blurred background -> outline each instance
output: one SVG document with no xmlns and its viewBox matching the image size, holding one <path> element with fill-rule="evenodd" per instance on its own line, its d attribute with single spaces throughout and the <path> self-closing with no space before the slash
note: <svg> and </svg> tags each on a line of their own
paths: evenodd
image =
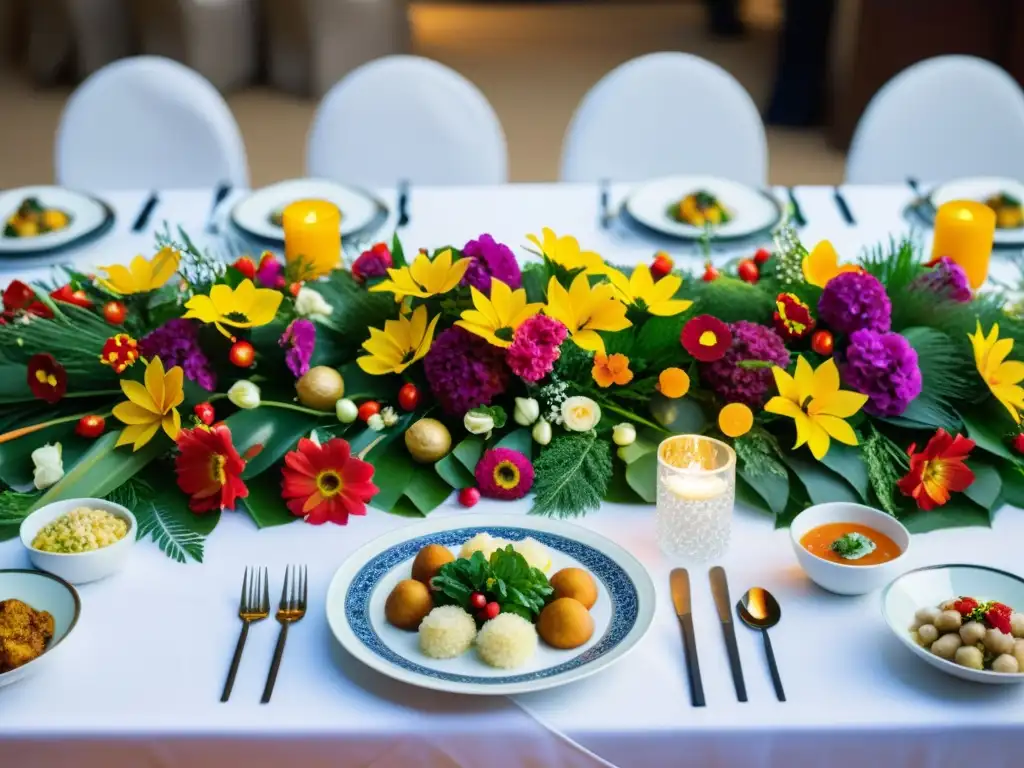
<svg viewBox="0 0 1024 768">
<path fill-rule="evenodd" d="M 78 81 L 110 60 L 139 52 L 164 54 L 194 67 L 222 89 L 243 131 L 254 187 L 302 174 L 306 133 L 318 99 L 330 85 L 361 62 L 389 53 L 410 52 L 446 63 L 473 81 L 492 103 L 507 135 L 512 181 L 555 180 L 562 139 L 574 109 L 589 88 L 616 65 L 641 54 L 667 49 L 691 52 L 722 65 L 740 81 L 766 115 L 772 184 L 839 183 L 850 134 L 867 101 L 888 78 L 913 62 L 941 53 L 970 53 L 996 61 L 1021 81 L 1024 55 L 1013 42 L 1024 34 L 1024 3 L 1012 0 L 655 0 L 539 0 L 513 3 L 496 0 L 456 3 L 395 0 L 0 0 L 0 188 L 53 181 L 53 136 L 64 102 Z"/>
</svg>

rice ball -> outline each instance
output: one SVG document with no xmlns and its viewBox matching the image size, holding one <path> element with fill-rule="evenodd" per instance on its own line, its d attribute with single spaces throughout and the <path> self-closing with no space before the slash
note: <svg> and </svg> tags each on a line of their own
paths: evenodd
<svg viewBox="0 0 1024 768">
<path fill-rule="evenodd" d="M 482 660 L 490 666 L 505 669 L 512 669 L 523 665 L 533 657 L 538 643 L 538 636 L 534 625 L 517 614 L 509 613 L 502 613 L 485 623 L 477 636 L 477 650 Z"/>
<path fill-rule="evenodd" d="M 424 654 L 434 659 L 447 659 L 457 657 L 466 651 L 472 644 L 477 635 L 476 624 L 472 616 L 459 606 L 447 605 L 433 608 L 422 621 L 419 626 L 419 645 Z"/>
<path fill-rule="evenodd" d="M 459 558 L 469 559 L 477 551 L 481 552 L 488 560 L 495 550 L 505 547 L 509 542 L 503 539 L 493 537 L 485 532 L 474 536 L 463 544 L 459 553 Z"/>
<path fill-rule="evenodd" d="M 540 542 L 532 538 L 526 538 L 519 542 L 513 542 L 513 547 L 527 562 L 530 566 L 538 569 L 545 573 L 551 568 L 551 561 L 549 552 Z"/>
</svg>

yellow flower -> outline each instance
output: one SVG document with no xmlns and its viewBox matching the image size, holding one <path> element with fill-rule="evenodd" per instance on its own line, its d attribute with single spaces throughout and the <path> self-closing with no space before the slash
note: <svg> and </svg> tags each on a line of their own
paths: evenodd
<svg viewBox="0 0 1024 768">
<path fill-rule="evenodd" d="M 843 420 L 856 414 L 868 399 L 866 395 L 840 389 L 839 371 L 831 357 L 814 370 L 803 357 L 799 355 L 794 378 L 778 366 L 772 368 L 779 394 L 768 401 L 765 411 L 794 419 L 796 428 L 795 449 L 806 443 L 816 459 L 821 460 L 828 452 L 831 437 L 846 445 L 858 445 L 855 431 Z"/>
<path fill-rule="evenodd" d="M 173 248 L 164 247 L 150 261 L 140 255 L 136 256 L 128 267 L 121 265 L 113 265 L 99 267 L 107 273 L 107 279 L 100 278 L 98 282 L 106 289 L 122 295 L 127 295 L 151 291 L 161 287 L 177 272 L 180 260 L 180 253 Z"/>
<path fill-rule="evenodd" d="M 420 306 L 412 313 L 411 317 L 401 316 L 396 320 L 386 320 L 384 330 L 369 328 L 370 338 L 361 345 L 370 354 L 358 357 L 357 362 L 363 371 L 372 375 L 382 375 L 392 373 L 400 373 L 426 355 L 431 345 L 440 314 L 427 323 L 427 310 L 425 306 Z"/>
<path fill-rule="evenodd" d="M 509 286 L 496 278 L 492 278 L 489 298 L 474 287 L 470 288 L 475 309 L 462 311 L 461 319 L 454 324 L 485 339 L 494 346 L 506 348 L 511 345 L 515 331 L 525 320 L 539 312 L 543 305 L 539 303 L 528 303 L 525 289 L 511 290 Z"/>
<path fill-rule="evenodd" d="M 154 357 L 147 367 L 144 378 L 145 384 L 130 380 L 121 380 L 121 387 L 128 400 L 114 407 L 113 415 L 126 425 L 119 436 L 116 446 L 133 443 L 135 452 L 148 443 L 161 427 L 172 440 L 177 438 L 180 428 L 180 416 L 177 408 L 183 401 L 183 369 L 177 365 L 165 373 L 160 357 Z"/>
<path fill-rule="evenodd" d="M 425 253 L 420 253 L 410 266 L 387 270 L 390 279 L 381 282 L 369 289 L 375 292 L 392 292 L 398 301 L 407 296 L 425 298 L 449 292 L 457 286 L 462 279 L 471 261 L 468 257 L 454 262 L 451 249 L 446 249 L 433 260 Z"/>
<path fill-rule="evenodd" d="M 584 269 L 587 273 L 601 274 L 610 269 L 596 252 L 586 251 L 581 251 L 578 240 L 572 236 L 557 236 L 555 232 L 546 226 L 542 231 L 543 242 L 535 235 L 528 235 L 527 239 L 531 241 L 548 260 L 568 270 Z"/>
<path fill-rule="evenodd" d="M 611 284 L 604 283 L 591 287 L 586 273 L 581 272 L 574 279 L 568 291 L 553 276 L 549 282 L 547 298 L 548 302 L 544 309 L 545 314 L 565 324 L 573 341 L 583 349 L 604 353 L 604 342 L 597 331 L 615 332 L 630 327 L 631 323 L 626 317 L 626 306 L 615 297 L 615 290 Z"/>
<path fill-rule="evenodd" d="M 652 315 L 665 317 L 679 314 L 687 310 L 694 302 L 687 300 L 678 300 L 673 298 L 682 283 L 682 278 L 675 275 L 667 275 L 655 282 L 647 264 L 638 264 L 629 278 L 617 270 L 609 269 L 607 275 L 622 300 Z"/>
<path fill-rule="evenodd" d="M 993 324 L 986 338 L 978 320 L 975 334 L 968 334 L 974 351 L 977 370 L 993 394 L 1007 410 L 1016 423 L 1021 424 L 1020 410 L 1024 408 L 1024 389 L 1019 384 L 1024 378 L 1024 363 L 1016 361 L 1007 361 L 1006 358 L 1013 349 L 1014 341 L 1010 338 L 998 339 L 999 328 L 998 324 Z"/>
<path fill-rule="evenodd" d="M 282 294 L 276 290 L 256 288 L 251 280 L 245 279 L 234 289 L 224 284 L 213 285 L 208 295 L 198 295 L 191 298 L 185 305 L 187 311 L 183 318 L 196 319 L 204 323 L 213 323 L 221 333 L 227 336 L 231 335 L 224 327 L 249 328 L 265 325 L 273 321 L 282 300 Z"/>
<path fill-rule="evenodd" d="M 737 438 L 749 432 L 753 425 L 754 418 L 752 410 L 745 403 L 733 402 L 725 405 L 719 413 L 718 418 L 719 429 L 728 437 Z"/>
<path fill-rule="evenodd" d="M 839 257 L 834 247 L 830 241 L 824 240 L 817 244 L 811 252 L 803 258 L 802 269 L 805 281 L 812 285 L 823 288 L 830 280 L 840 273 L 862 271 L 860 266 L 852 264 L 839 265 Z"/>
</svg>

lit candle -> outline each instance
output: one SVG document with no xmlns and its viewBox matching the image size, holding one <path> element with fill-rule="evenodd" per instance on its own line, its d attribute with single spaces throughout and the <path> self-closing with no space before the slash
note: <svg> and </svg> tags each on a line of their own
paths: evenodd
<svg viewBox="0 0 1024 768">
<path fill-rule="evenodd" d="M 950 201 L 939 207 L 936 213 L 932 258 L 936 259 L 946 256 L 962 267 L 973 289 L 978 290 L 983 284 L 987 276 L 993 243 L 996 220 L 995 212 L 987 205 L 974 201 Z"/>
<path fill-rule="evenodd" d="M 303 200 L 292 203 L 285 208 L 282 217 L 285 246 L 285 258 L 291 275 L 297 280 L 310 280 L 327 274 L 341 265 L 341 238 L 340 233 L 341 213 L 338 207 L 330 202 L 318 200 Z"/>
</svg>

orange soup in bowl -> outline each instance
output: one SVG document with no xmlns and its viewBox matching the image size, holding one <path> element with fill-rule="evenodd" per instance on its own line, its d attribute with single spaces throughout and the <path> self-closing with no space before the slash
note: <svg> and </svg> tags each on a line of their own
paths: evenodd
<svg viewBox="0 0 1024 768">
<path fill-rule="evenodd" d="M 900 548 L 891 538 L 868 526 L 854 523 L 837 522 L 825 524 L 811 529 L 800 540 L 801 546 L 812 554 L 822 559 L 844 565 L 864 566 L 875 565 L 888 562 L 898 557 L 902 552 Z"/>
</svg>

